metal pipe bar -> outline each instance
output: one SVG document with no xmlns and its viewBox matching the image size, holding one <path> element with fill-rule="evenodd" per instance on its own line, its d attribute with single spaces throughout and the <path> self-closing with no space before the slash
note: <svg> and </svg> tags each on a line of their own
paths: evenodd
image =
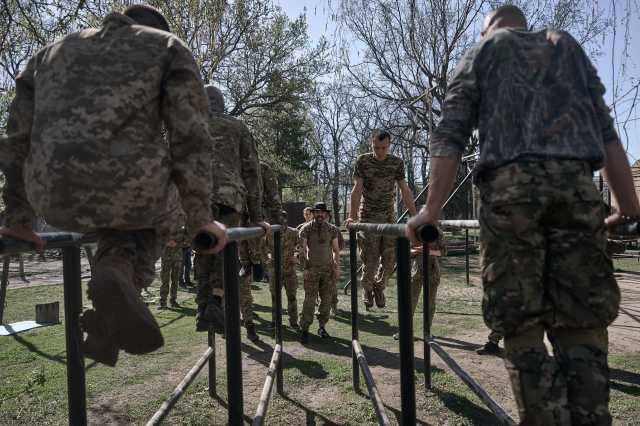
<svg viewBox="0 0 640 426">
<path fill-rule="evenodd" d="M 425 385 L 426 390 L 432 389 L 431 364 L 431 356 L 430 347 L 428 343 L 431 338 L 430 307 L 430 292 L 429 271 L 429 248 L 427 243 L 423 243 L 422 266 L 423 307 L 423 345 L 425 367 L 424 371 Z"/>
<path fill-rule="evenodd" d="M 208 362 L 215 352 L 214 348 L 209 347 L 194 366 L 190 370 L 187 374 L 165 401 L 164 401 L 159 409 L 146 424 L 146 426 L 152 426 L 160 424 L 168 414 L 189 386 L 195 379 L 206 363 Z"/>
<path fill-rule="evenodd" d="M 211 356 L 208 361 L 208 389 L 210 397 L 214 398 L 217 394 L 217 384 L 216 365 L 215 342 L 215 333 L 213 330 L 209 329 L 207 334 L 208 338 L 208 345 L 212 352 Z"/>
<path fill-rule="evenodd" d="M 406 225 L 402 224 L 389 224 L 385 223 L 381 224 L 371 223 L 353 223 L 349 225 L 347 229 L 357 231 L 362 231 L 374 234 L 395 237 L 405 237 L 405 229 Z"/>
<path fill-rule="evenodd" d="M 360 368 L 362 371 L 368 389 L 369 395 L 375 410 L 379 425 L 388 425 L 390 424 L 384 405 L 382 398 L 379 392 L 365 356 L 358 340 L 352 340 L 352 350 L 356 353 Z"/>
<path fill-rule="evenodd" d="M 283 339 L 282 336 L 282 294 L 283 264 L 282 259 L 283 255 L 282 240 L 282 232 L 279 230 L 274 233 L 274 266 L 275 292 L 275 330 L 276 346 L 282 348 Z M 284 392 L 284 386 L 283 367 L 279 356 L 276 364 L 277 392 L 282 395 Z"/>
<path fill-rule="evenodd" d="M 485 404 L 500 421 L 503 425 L 514 426 L 517 424 L 506 412 L 500 405 L 496 403 L 482 387 L 460 366 L 456 362 L 442 347 L 435 342 L 431 341 L 429 344 L 440 357 L 453 371 Z"/>
<path fill-rule="evenodd" d="M 3 265 L 2 274 L 0 278 L 0 324 L 4 323 L 3 322 L 3 317 L 5 305 L 6 295 L 8 284 L 9 278 L 9 274 L 10 258 L 8 255 L 3 257 Z"/>
<path fill-rule="evenodd" d="M 281 359 L 282 347 L 280 344 L 276 344 L 272 357 L 267 375 L 256 412 L 252 425 L 255 426 L 260 426 L 263 424 L 266 417 L 267 411 L 271 396 L 274 379 Z"/>
<path fill-rule="evenodd" d="M 224 253 L 224 294 L 226 319 L 225 324 L 227 368 L 228 425 L 239 426 L 243 424 L 243 406 L 242 371 L 239 294 L 238 263 L 238 244 L 235 240 L 225 246 Z"/>
<path fill-rule="evenodd" d="M 454 197 L 457 193 L 464 185 L 467 181 L 472 175 L 472 171 L 469 171 L 463 179 L 456 188 L 455 188 L 451 194 L 443 204 L 443 208 L 447 206 L 448 204 Z"/>
<path fill-rule="evenodd" d="M 400 365 L 401 383 L 401 405 L 402 409 L 401 418 L 401 424 L 404 426 L 415 425 L 416 419 L 415 380 L 414 374 L 415 362 L 414 357 L 413 328 L 411 310 L 411 285 L 410 262 L 410 243 L 408 239 L 404 238 L 399 238 L 396 242 L 397 260 L 397 285 L 399 332 Z"/>
<path fill-rule="evenodd" d="M 440 227 L 447 228 L 472 229 L 480 229 L 479 220 L 442 220 L 438 222 Z"/>
<path fill-rule="evenodd" d="M 84 358 L 81 349 L 82 333 L 79 323 L 79 316 L 82 310 L 82 298 L 80 256 L 80 248 L 76 246 L 65 246 L 63 250 L 63 289 L 65 320 L 65 329 L 67 364 L 68 408 L 68 414 L 69 424 L 75 426 L 87 424 L 86 401 L 86 390 Z"/>
<path fill-rule="evenodd" d="M 53 232 L 49 233 L 38 233 L 37 235 L 45 241 L 45 249 L 60 249 L 66 247 L 89 243 L 95 242 L 96 240 L 95 236 L 79 234 L 80 233 L 58 232 Z M 23 252 L 34 251 L 35 247 L 32 243 L 7 237 L 2 237 L 0 240 L 0 255 L 17 254 Z"/>
<path fill-rule="evenodd" d="M 352 337 L 352 341 L 358 341 L 358 304 L 357 251 L 357 235 L 355 230 L 349 230 L 350 271 L 352 284 L 351 297 L 351 315 Z M 360 382 L 360 377 L 357 354 L 352 347 L 352 373 L 353 387 L 356 392 L 359 392 Z"/>
</svg>

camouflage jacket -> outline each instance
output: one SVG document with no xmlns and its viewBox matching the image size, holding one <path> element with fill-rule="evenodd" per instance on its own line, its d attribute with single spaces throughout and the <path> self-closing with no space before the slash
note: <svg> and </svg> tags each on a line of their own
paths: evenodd
<svg viewBox="0 0 640 426">
<path fill-rule="evenodd" d="M 213 171 L 213 202 L 233 208 L 237 213 L 243 213 L 245 206 L 249 222 L 254 223 L 263 221 L 262 206 L 261 170 L 255 141 L 246 125 L 236 118 L 223 114 L 212 114 L 209 123 L 209 128 L 213 141 L 213 153 L 212 159 Z"/>
<path fill-rule="evenodd" d="M 357 158 L 354 169 L 354 178 L 361 178 L 363 182 L 362 202 L 360 206 L 360 221 L 381 221 L 385 222 L 394 220 L 394 214 L 395 188 L 396 182 L 404 180 L 405 176 L 404 163 L 399 157 L 392 155 L 388 155 L 384 160 L 380 161 L 376 159 L 374 153 L 366 153 Z"/>
<path fill-rule="evenodd" d="M 187 46 L 172 34 L 136 24 L 133 20 L 119 13 L 112 13 L 106 17 L 100 29 L 90 28 L 69 35 L 41 49 L 28 63 L 16 80 L 16 97 L 11 104 L 6 137 L 0 139 L 0 169 L 4 170 L 7 180 L 5 195 L 8 227 L 31 227 L 34 211 L 43 216 L 49 224 L 64 230 L 85 232 L 99 228 L 130 229 L 156 228 L 165 219 L 171 181 L 177 186 L 191 232 L 211 220 L 211 153 L 207 119 L 207 99 L 197 66 Z M 167 130 L 168 144 L 161 134 L 163 124 Z"/>
<path fill-rule="evenodd" d="M 260 162 L 261 170 L 263 197 L 262 204 L 264 217 L 269 223 L 276 224 L 280 223 L 280 219 L 282 208 L 279 191 L 279 185 L 277 177 L 273 170 L 265 162 Z"/>
<path fill-rule="evenodd" d="M 568 33 L 548 30 L 533 32 L 511 29 L 499 29 L 472 47 L 459 62 L 448 87 L 441 120 L 431 139 L 431 155 L 436 156 L 448 156 L 463 152 L 475 127 L 479 130 L 480 157 L 476 169 L 476 174 L 519 160 L 569 159 L 589 161 L 594 169 L 601 168 L 604 156 L 604 144 L 619 140 L 613 126 L 613 122 L 603 98 L 605 89 L 588 57 L 579 45 Z"/>
</svg>

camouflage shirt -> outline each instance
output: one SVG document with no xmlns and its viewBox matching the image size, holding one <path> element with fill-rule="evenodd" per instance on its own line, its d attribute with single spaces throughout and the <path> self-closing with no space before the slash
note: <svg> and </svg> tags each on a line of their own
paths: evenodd
<svg viewBox="0 0 640 426">
<path fill-rule="evenodd" d="M 363 179 L 363 188 L 362 201 L 359 214 L 360 220 L 364 222 L 380 220 L 385 221 L 394 221 L 394 216 L 395 186 L 397 182 L 405 179 L 404 163 L 400 158 L 393 155 L 389 155 L 382 161 L 376 159 L 374 153 L 366 153 L 358 157 L 355 164 L 354 177 Z"/>
<path fill-rule="evenodd" d="M 7 180 L 6 197 L 8 226 L 30 228 L 34 211 L 43 216 L 49 224 L 64 230 L 85 232 L 99 228 L 130 229 L 156 228 L 166 209 L 171 181 L 177 186 L 182 206 L 188 216 L 187 225 L 191 232 L 211 220 L 210 200 L 211 196 L 210 143 L 207 120 L 208 103 L 197 66 L 187 46 L 172 34 L 136 24 L 133 20 L 119 13 L 112 13 L 105 18 L 101 29 L 90 28 L 69 35 L 41 49 L 28 63 L 16 80 L 16 96 L 11 105 L 6 137 L 0 139 L 0 169 L 4 170 Z M 167 130 L 168 144 L 161 134 L 163 124 Z"/>
<path fill-rule="evenodd" d="M 263 162 L 260 163 L 261 171 L 263 196 L 262 203 L 263 211 L 263 215 L 269 223 L 276 224 L 280 223 L 280 217 L 282 209 L 282 205 L 280 199 L 278 179 L 276 175 L 269 165 Z"/>
<path fill-rule="evenodd" d="M 261 173 L 255 141 L 246 125 L 236 118 L 223 114 L 212 114 L 209 123 L 209 130 L 213 139 L 213 153 L 212 159 L 213 169 L 213 202 L 227 206 L 240 213 L 246 208 L 249 222 L 255 223 L 263 220 L 262 203 Z"/>
<path fill-rule="evenodd" d="M 472 47 L 459 62 L 449 84 L 441 120 L 431 139 L 431 155 L 436 156 L 448 156 L 463 152 L 474 127 L 479 129 L 480 158 L 475 172 L 495 168 L 519 160 L 569 159 L 589 161 L 594 169 L 601 168 L 604 156 L 604 144 L 618 140 L 608 108 L 603 100 L 604 88 L 595 69 L 581 47 L 568 33 L 548 30 L 533 32 L 511 29 L 499 29 Z"/>
<path fill-rule="evenodd" d="M 315 221 L 312 221 L 305 224 L 298 233 L 301 240 L 306 240 L 308 249 L 308 258 L 305 263 L 305 268 L 314 267 L 326 267 L 330 265 L 333 260 L 332 241 L 338 238 L 339 229 L 330 223 L 324 222 L 320 223 Z"/>
</svg>

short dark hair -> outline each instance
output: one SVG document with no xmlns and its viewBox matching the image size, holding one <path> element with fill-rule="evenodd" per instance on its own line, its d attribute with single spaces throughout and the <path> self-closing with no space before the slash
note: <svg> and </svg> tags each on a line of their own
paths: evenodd
<svg viewBox="0 0 640 426">
<path fill-rule="evenodd" d="M 492 12 L 491 21 L 489 26 L 491 26 L 496 20 L 501 19 L 507 21 L 510 25 L 525 28 L 528 26 L 526 17 L 520 8 L 511 4 L 507 4 L 509 5 L 504 5 L 497 8 Z"/>
<path fill-rule="evenodd" d="M 377 129 L 372 132 L 371 136 L 371 140 L 372 142 L 377 141 L 383 141 L 386 139 L 390 139 L 391 136 L 389 132 L 379 129 Z"/>
<path fill-rule="evenodd" d="M 134 20 L 137 24 L 152 27 L 163 31 L 170 32 L 170 29 L 167 21 L 160 11 L 154 7 L 144 4 L 137 4 L 127 7 L 123 13 L 130 18 Z"/>
</svg>

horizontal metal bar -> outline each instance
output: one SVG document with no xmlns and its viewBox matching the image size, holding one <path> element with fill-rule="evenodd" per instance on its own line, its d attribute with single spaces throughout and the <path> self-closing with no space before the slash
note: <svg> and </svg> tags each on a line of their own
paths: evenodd
<svg viewBox="0 0 640 426">
<path fill-rule="evenodd" d="M 378 224 L 374 223 L 352 223 L 347 226 L 347 229 L 357 231 L 362 231 L 371 233 L 381 235 L 396 237 L 404 237 L 406 225 L 402 224 L 394 224 L 382 223 Z"/>
<path fill-rule="evenodd" d="M 263 236 L 265 233 L 264 229 L 260 227 L 237 227 L 227 229 L 227 237 L 229 241 L 238 241 L 256 238 Z M 271 231 L 274 232 L 282 230 L 282 225 L 271 225 Z"/>
<path fill-rule="evenodd" d="M 282 345 L 277 344 L 274 350 L 267 375 L 260 398 L 260 399 L 252 425 L 255 426 L 261 426 L 264 422 L 266 415 L 272 392 L 273 384 L 276 371 L 278 364 L 279 364 L 282 351 Z"/>
<path fill-rule="evenodd" d="M 85 236 L 85 235 L 77 233 L 61 232 L 52 232 L 48 233 L 37 233 L 46 242 L 45 249 L 57 249 L 75 245 L 92 243 L 96 241 L 95 237 L 90 235 Z M 34 251 L 35 247 L 32 243 L 7 237 L 2 237 L 0 240 L 0 255 L 4 255 L 17 254 L 23 252 Z"/>
<path fill-rule="evenodd" d="M 479 220 L 442 220 L 438 222 L 440 227 L 447 228 L 472 229 L 480 229 Z"/>
<path fill-rule="evenodd" d="M 368 389 L 369 395 L 374 406 L 379 425 L 388 425 L 390 424 L 384 405 L 384 403 L 375 383 L 373 376 L 369 368 L 368 363 L 358 340 L 353 339 L 352 342 L 352 346 L 354 350 Z"/>
<path fill-rule="evenodd" d="M 451 357 L 447 353 L 442 347 L 435 342 L 431 341 L 428 343 L 431 347 L 440 357 L 453 371 L 485 404 L 500 421 L 502 425 L 515 426 L 516 422 L 512 419 L 500 405 L 496 403 L 482 387 Z"/>
<path fill-rule="evenodd" d="M 146 424 L 146 426 L 158 425 L 167 415 L 188 387 L 195 379 L 209 359 L 214 353 L 214 348 L 209 347 L 195 365 L 191 369 L 172 393 L 163 403 L 160 408 Z"/>
</svg>

